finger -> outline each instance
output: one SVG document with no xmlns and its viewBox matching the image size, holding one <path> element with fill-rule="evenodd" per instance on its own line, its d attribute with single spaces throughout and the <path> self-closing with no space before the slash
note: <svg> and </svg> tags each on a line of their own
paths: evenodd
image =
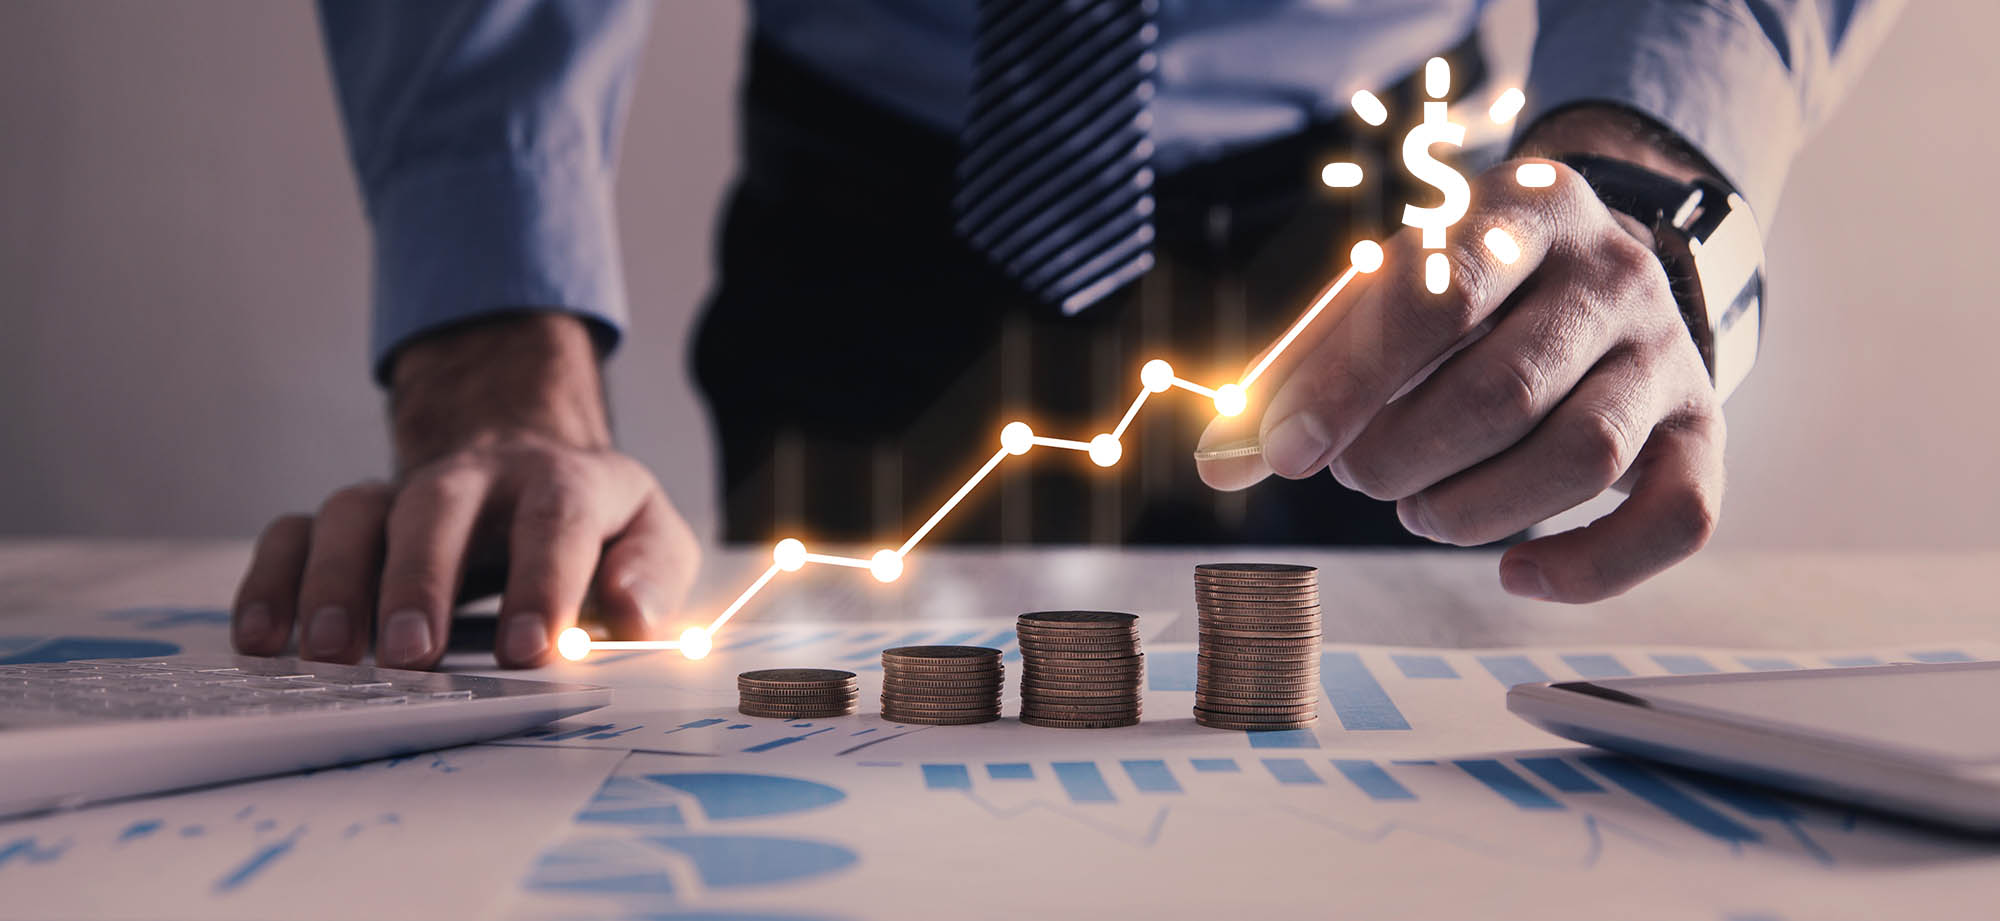
<svg viewBox="0 0 2000 921">
<path fill-rule="evenodd" d="M 1399 516 L 1411 532 L 1445 543 L 1467 546 L 1497 541 L 1592 498 L 1615 483 L 1632 464 L 1653 426 L 1670 411 L 1651 378 L 1642 373 L 1635 349 L 1620 349 L 1607 356 L 1534 432 L 1512 449 L 1397 503 Z"/>
<path fill-rule="evenodd" d="M 1523 189 L 1511 179 L 1511 170 L 1503 167 L 1484 174 L 1474 185 L 1474 211 L 1452 229 L 1443 253 L 1450 265 L 1450 282 L 1442 294 L 1427 291 L 1424 264 L 1428 255 L 1415 234 L 1401 234 L 1389 244 L 1381 278 L 1298 362 L 1283 381 L 1260 420 L 1260 439 L 1266 461 L 1278 475 L 1296 478 L 1312 475 L 1341 451 L 1408 382 L 1476 331 L 1543 262 L 1551 251 L 1582 234 L 1595 235 L 1610 218 L 1579 206 L 1588 189 L 1572 171 L 1553 189 Z M 1482 238 L 1496 228 L 1512 239 L 1518 253 L 1510 262 L 1491 252 Z"/>
<path fill-rule="evenodd" d="M 303 619 L 300 646 L 302 657 L 315 660 L 351 663 L 358 661 L 366 648 L 382 561 L 384 523 L 393 493 L 388 484 L 368 483 L 345 488 L 329 497 L 316 515 L 297 609 Z"/>
<path fill-rule="evenodd" d="M 504 667 L 533 667 L 547 660 L 555 636 L 574 622 L 596 567 L 607 532 L 599 508 L 618 505 L 603 494 L 599 476 L 576 471 L 536 482 L 522 494 L 516 506 L 511 530 L 508 572 L 496 634 L 496 660 Z"/>
<path fill-rule="evenodd" d="M 1246 407 L 1236 416 L 1216 415 L 1207 425 L 1197 444 L 1197 454 L 1225 447 L 1242 447 L 1259 442 L 1259 423 L 1275 389 L 1297 365 L 1300 357 L 1321 340 L 1372 283 L 1369 278 L 1350 270 L 1321 291 L 1287 331 L 1298 330 L 1297 336 L 1288 343 L 1282 335 L 1264 348 L 1246 366 L 1239 381 L 1251 381 L 1245 387 Z M 1229 491 L 1244 489 L 1268 477 L 1272 472 L 1259 453 L 1244 457 L 1204 460 L 1197 458 L 1196 469 L 1205 484 L 1215 489 Z M 1267 363 L 1265 359 L 1275 351 L 1278 355 Z"/>
<path fill-rule="evenodd" d="M 1616 270 L 1582 285 L 1575 277 L 1555 278 L 1545 274 L 1527 282 L 1491 333 L 1454 355 L 1409 393 L 1382 408 L 1371 422 L 1329 463 L 1336 479 L 1375 499 L 1400 500 L 1496 455 L 1528 435 L 1628 331 L 1637 307 L 1654 299 L 1670 304 L 1666 279 L 1655 258 L 1634 240 L 1630 246 L 1614 246 Z"/>
<path fill-rule="evenodd" d="M 434 666 L 445 650 L 454 598 L 462 578 L 466 549 L 490 486 L 490 477 L 477 466 L 460 465 L 414 478 L 399 491 L 387 521 L 387 548 L 377 612 L 377 663 L 396 668 L 428 668 Z"/>
<path fill-rule="evenodd" d="M 249 655 L 275 655 L 282 651 L 291 633 L 302 574 L 306 561 L 313 519 L 304 515 L 285 515 L 271 522 L 259 537 L 232 609 L 232 640 L 236 651 Z"/>
<path fill-rule="evenodd" d="M 660 639 L 674 626 L 695 626 L 668 623 L 683 602 L 699 565 L 699 549 L 695 537 L 662 493 L 652 491 L 633 519 L 605 551 L 594 592 L 613 639 Z"/>
<path fill-rule="evenodd" d="M 1720 413 L 1694 420 L 1664 424 L 1655 430 L 1637 462 L 1634 490 L 1614 511 L 1587 526 L 1521 544 L 1504 555 L 1499 568 L 1503 586 L 1516 595 L 1580 604 L 1618 595 L 1700 550 L 1711 537 L 1719 520 L 1724 484 L 1724 428 Z"/>
</svg>

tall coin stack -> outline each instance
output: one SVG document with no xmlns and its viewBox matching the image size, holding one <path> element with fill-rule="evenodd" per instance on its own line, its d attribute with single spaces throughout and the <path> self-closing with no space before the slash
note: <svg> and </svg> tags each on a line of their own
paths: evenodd
<svg viewBox="0 0 2000 921">
<path fill-rule="evenodd" d="M 741 672 L 738 677 L 739 712 L 751 716 L 784 719 L 826 718 L 854 713 L 858 699 L 858 681 L 855 673 L 843 670 L 810 668 L 777 668 Z"/>
<path fill-rule="evenodd" d="M 951 725 L 987 722 L 998 719 L 1004 673 L 999 649 L 968 646 L 908 646 L 886 649 L 881 654 L 883 670 L 882 717 L 892 722 L 937 725 Z"/>
<path fill-rule="evenodd" d="M 1194 577 L 1199 634 L 1194 715 L 1199 725 L 1232 730 L 1274 730 L 1302 728 L 1316 723 L 1321 625 L 1316 567 L 1266 563 L 1216 563 L 1197 565 Z"/>
<path fill-rule="evenodd" d="M 1134 725 L 1140 721 L 1143 656 L 1140 652 L 1136 615 L 1124 613 L 1087 611 L 1059 611 L 1022 614 L 1017 621 L 1017 634 L 1023 658 L 1021 721 L 1026 724 L 1057 728 L 1109 728 Z"/>
</svg>

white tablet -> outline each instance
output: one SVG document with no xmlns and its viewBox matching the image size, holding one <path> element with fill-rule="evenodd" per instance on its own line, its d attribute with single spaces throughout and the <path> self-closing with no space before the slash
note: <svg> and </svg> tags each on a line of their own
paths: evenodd
<svg viewBox="0 0 2000 921">
<path fill-rule="evenodd" d="M 1509 710 L 1552 733 L 1610 750 L 1985 833 L 2000 833 L 2000 661 L 1554 682 L 1516 685 L 1508 694 Z"/>
</svg>

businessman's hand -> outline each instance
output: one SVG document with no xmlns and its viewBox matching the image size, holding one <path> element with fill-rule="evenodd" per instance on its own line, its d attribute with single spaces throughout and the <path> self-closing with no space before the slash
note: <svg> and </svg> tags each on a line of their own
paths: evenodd
<svg viewBox="0 0 2000 921">
<path fill-rule="evenodd" d="M 548 661 L 558 632 L 572 624 L 586 598 L 593 601 L 616 637 L 649 638 L 662 617 L 679 604 L 698 566 L 699 551 L 691 532 L 645 467 L 612 448 L 594 349 L 580 320 L 556 314 L 526 314 L 459 328 L 412 343 L 397 356 L 392 375 L 392 413 L 399 475 L 394 483 L 364 482 L 333 493 L 314 515 L 286 515 L 270 523 L 258 542 L 233 610 L 233 644 L 243 653 L 265 655 L 280 652 L 296 625 L 304 658 L 350 663 L 362 658 L 373 633 L 378 664 L 395 667 L 430 668 L 443 654 L 455 599 L 504 588 L 495 653 L 501 666 L 529 667 Z"/>
<path fill-rule="evenodd" d="M 1204 447 L 1257 434 L 1262 456 L 1202 464 L 1203 479 L 1219 489 L 1243 488 L 1271 473 L 1297 479 L 1329 470 L 1341 483 L 1377 499 L 1396 500 L 1400 519 L 1412 533 L 1450 544 L 1473 545 L 1501 539 L 1592 498 L 1613 484 L 1630 492 L 1620 508 L 1589 526 L 1517 545 L 1503 556 L 1499 578 L 1509 592 L 1535 598 L 1584 603 L 1620 593 L 1699 550 L 1716 526 L 1723 489 L 1724 421 L 1715 394 L 1652 248 L 1651 230 L 1606 208 L 1578 174 L 1560 165 L 1552 188 L 1522 188 L 1515 180 L 1515 160 L 1474 179 L 1471 211 L 1449 231 L 1450 289 L 1439 295 L 1425 289 L 1418 236 L 1411 230 L 1388 241 L 1384 267 L 1358 282 L 1267 371 L 1244 415 L 1211 424 Z M 1689 166 L 1646 148 L 1632 126 L 1584 112 L 1547 126 L 1527 150 L 1609 152 L 1663 171 L 1692 175 Z M 1518 243 L 1520 255 L 1510 265 L 1482 243 L 1491 228 L 1501 228 Z"/>
</svg>

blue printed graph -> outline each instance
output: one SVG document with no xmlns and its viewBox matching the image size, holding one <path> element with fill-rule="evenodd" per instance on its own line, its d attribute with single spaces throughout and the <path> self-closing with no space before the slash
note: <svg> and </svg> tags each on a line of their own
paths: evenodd
<svg viewBox="0 0 2000 921">
<path fill-rule="evenodd" d="M 673 772 L 612 776 L 576 817 L 584 833 L 552 848 L 539 859 L 526 884 L 531 891 L 616 898 L 623 904 L 670 904 L 690 891 L 753 887 L 810 878 L 847 869 L 859 861 L 854 851 L 835 843 L 773 835 L 708 832 L 707 826 L 774 818 L 828 808 L 848 798 L 845 792 L 826 784 L 782 775 L 736 772 Z"/>
<path fill-rule="evenodd" d="M 1800 844 L 1802 851 L 1822 862 L 1832 863 L 1830 852 L 1805 829 L 1805 808 L 1781 795 L 1719 779 L 1672 772 L 1613 754 L 1584 754 L 1403 761 L 1280 756 L 1243 758 L 1137 759 L 1083 761 L 967 763 L 929 762 L 915 765 L 921 788 L 930 793 L 975 797 L 1043 784 L 1052 804 L 1077 808 L 1076 814 L 1203 792 L 1196 779 L 1210 776 L 1242 793 L 1244 783 L 1267 789 L 1349 790 L 1371 802 L 1415 810 L 1442 796 L 1439 807 L 1457 811 L 1478 802 L 1468 791 L 1482 791 L 1488 802 L 1525 813 L 1576 813 L 1588 818 L 1592 830 L 1604 821 L 1592 813 L 1620 794 L 1629 797 L 1624 813 L 1650 817 L 1730 849 L 1767 840 L 1753 821 L 1766 821 Z M 1457 817 L 1431 815 L 1428 823 L 1443 828 Z"/>
</svg>

